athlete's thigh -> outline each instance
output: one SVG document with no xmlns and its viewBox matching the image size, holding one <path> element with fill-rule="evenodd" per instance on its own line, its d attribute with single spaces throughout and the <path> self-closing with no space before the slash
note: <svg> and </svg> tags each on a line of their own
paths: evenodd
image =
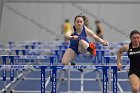
<svg viewBox="0 0 140 93">
<path fill-rule="evenodd" d="M 139 88 L 140 82 L 140 80 L 138 76 L 134 74 L 131 74 L 129 77 L 129 81 L 131 85 L 132 88 Z"/>
<path fill-rule="evenodd" d="M 65 62 L 69 62 L 74 59 L 76 55 L 75 51 L 70 48 L 68 48 L 64 54 L 62 58 L 62 62 L 64 59 Z"/>
<path fill-rule="evenodd" d="M 79 43 L 78 47 L 78 51 L 82 54 L 86 53 L 88 51 L 82 46 L 83 45 Z"/>
</svg>

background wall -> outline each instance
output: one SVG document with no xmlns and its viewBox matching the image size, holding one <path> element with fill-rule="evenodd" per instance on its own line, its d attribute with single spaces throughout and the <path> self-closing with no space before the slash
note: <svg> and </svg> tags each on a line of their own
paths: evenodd
<svg viewBox="0 0 140 93">
<path fill-rule="evenodd" d="M 130 31 L 134 30 L 135 29 L 140 30 L 140 25 L 139 27 L 140 21 L 140 11 L 139 13 L 140 7 L 140 3 L 125 3 L 121 2 L 116 3 L 106 2 L 98 3 L 93 2 L 89 3 L 89 2 L 82 3 L 74 1 L 66 3 L 62 2 L 39 2 L 41 3 L 33 2 L 28 3 L 26 2 L 7 2 L 3 9 L 2 16 L 1 26 L 0 31 L 0 42 L 4 43 L 8 41 L 19 41 L 34 40 L 47 41 L 54 40 L 56 39 L 56 35 L 59 35 L 60 38 L 63 39 L 61 33 L 61 26 L 64 21 L 66 18 L 70 19 L 71 23 L 73 24 L 74 17 L 79 14 L 82 13 L 88 17 L 90 21 L 90 27 L 91 25 L 93 31 L 96 31 L 94 23 L 96 17 L 97 18 L 101 19 L 105 28 L 104 36 L 104 40 L 105 39 L 109 41 L 117 41 L 115 42 L 124 41 L 128 41 L 129 39 L 130 38 L 125 36 L 130 33 Z M 53 35 L 49 32 L 54 32 Z M 113 26 L 111 26 L 107 24 L 111 24 Z M 115 27 L 116 29 L 113 28 Z"/>
</svg>

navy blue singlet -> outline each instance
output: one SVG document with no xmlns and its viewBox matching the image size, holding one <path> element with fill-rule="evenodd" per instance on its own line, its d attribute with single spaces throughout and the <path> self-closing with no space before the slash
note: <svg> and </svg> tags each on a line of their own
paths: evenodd
<svg viewBox="0 0 140 93">
<path fill-rule="evenodd" d="M 84 40 L 88 42 L 89 42 L 87 38 L 86 31 L 85 33 L 85 29 L 84 25 L 81 33 L 81 34 L 78 35 L 76 32 L 76 30 L 75 26 L 73 26 L 74 32 L 75 33 L 70 36 L 74 36 L 74 35 L 78 36 L 78 39 L 77 40 L 71 39 L 70 42 L 70 47 L 68 47 L 75 51 L 77 55 L 81 53 L 78 51 L 79 40 L 83 39 Z"/>
</svg>

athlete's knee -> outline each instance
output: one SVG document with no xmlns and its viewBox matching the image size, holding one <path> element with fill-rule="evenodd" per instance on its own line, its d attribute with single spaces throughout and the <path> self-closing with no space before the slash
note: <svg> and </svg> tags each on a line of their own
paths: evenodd
<svg viewBox="0 0 140 93">
<path fill-rule="evenodd" d="M 138 93 L 139 91 L 139 86 L 133 86 L 132 89 L 132 93 Z"/>
<path fill-rule="evenodd" d="M 81 44 L 85 42 L 86 41 L 82 39 L 78 41 L 80 42 L 79 43 Z"/>
<path fill-rule="evenodd" d="M 69 63 L 69 62 L 63 59 L 62 58 L 61 64 L 64 65 L 68 65 Z"/>
</svg>

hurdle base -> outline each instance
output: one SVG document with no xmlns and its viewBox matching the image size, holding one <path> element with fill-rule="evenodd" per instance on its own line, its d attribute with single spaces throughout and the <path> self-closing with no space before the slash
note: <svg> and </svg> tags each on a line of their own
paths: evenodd
<svg viewBox="0 0 140 93">
<path fill-rule="evenodd" d="M 4 89 L 3 93 L 7 93 L 6 89 L 5 91 Z"/>
<path fill-rule="evenodd" d="M 14 91 L 13 90 L 7 91 L 5 90 L 1 93 L 14 93 Z"/>
<path fill-rule="evenodd" d="M 11 93 L 13 93 L 12 89 L 10 92 Z"/>
</svg>

